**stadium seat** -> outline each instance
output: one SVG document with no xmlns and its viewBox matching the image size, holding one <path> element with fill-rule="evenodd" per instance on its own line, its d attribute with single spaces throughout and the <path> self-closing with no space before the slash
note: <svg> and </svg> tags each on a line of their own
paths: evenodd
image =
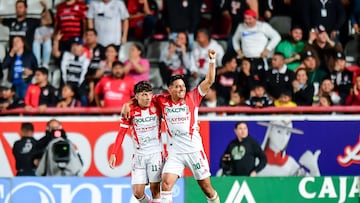
<svg viewBox="0 0 360 203">
<path fill-rule="evenodd" d="M 291 29 L 291 18 L 287 16 L 274 16 L 269 20 L 269 24 L 276 30 L 278 31 L 278 32 L 282 37 L 288 35 Z"/>
<path fill-rule="evenodd" d="M 36 15 L 34 16 L 40 15 L 43 9 L 40 3 L 39 4 L 39 0 L 27 0 L 28 7 L 27 11 L 29 15 Z M 52 8 L 53 1 L 51 0 L 44 0 L 46 3 L 48 7 L 48 8 Z"/>
<path fill-rule="evenodd" d="M 1 16 L 11 17 L 15 16 L 15 4 L 16 0 L 0 0 L 0 12 Z"/>
<path fill-rule="evenodd" d="M 151 62 L 149 63 L 157 63 L 159 61 L 161 50 L 166 49 L 168 47 L 168 43 L 169 42 L 165 41 L 154 40 L 148 44 L 146 52 L 145 57 L 146 58 Z"/>
<path fill-rule="evenodd" d="M 0 24 L 0 62 L 2 62 L 6 54 L 6 50 L 8 45 L 9 39 L 9 28 Z"/>
</svg>

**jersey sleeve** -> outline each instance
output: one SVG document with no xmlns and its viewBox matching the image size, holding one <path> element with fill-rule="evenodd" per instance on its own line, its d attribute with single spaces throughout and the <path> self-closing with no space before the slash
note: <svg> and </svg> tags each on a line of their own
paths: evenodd
<svg viewBox="0 0 360 203">
<path fill-rule="evenodd" d="M 196 87 L 198 88 L 195 88 L 188 93 L 189 95 L 189 96 L 196 106 L 200 106 L 200 104 L 202 100 L 203 96 L 205 96 L 205 93 L 202 92 L 200 88 L 200 86 Z"/>
<path fill-rule="evenodd" d="M 94 92 L 99 95 L 100 94 L 102 94 L 103 84 L 104 78 L 102 78 L 95 87 Z"/>
<path fill-rule="evenodd" d="M 116 154 L 119 150 L 120 149 L 126 133 L 130 125 L 130 120 L 131 119 L 127 120 L 123 118 L 122 118 L 120 122 L 120 129 L 118 131 L 116 139 L 112 150 L 112 154 Z"/>
</svg>

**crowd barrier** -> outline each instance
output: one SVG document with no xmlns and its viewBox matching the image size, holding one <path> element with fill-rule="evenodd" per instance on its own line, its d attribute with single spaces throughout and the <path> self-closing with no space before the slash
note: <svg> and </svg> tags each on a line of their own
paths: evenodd
<svg viewBox="0 0 360 203">
<path fill-rule="evenodd" d="M 232 177 L 212 177 L 211 180 L 223 203 L 240 203 L 244 202 L 251 203 L 353 203 L 358 203 L 360 196 L 360 177 L 352 176 L 327 176 L 325 177 Z M 0 203 L 84 203 L 137 203 L 132 194 L 130 178 L 80 177 L 39 177 L 35 178 L 31 177 L 17 177 L 15 178 L 0 178 Z M 172 191 L 174 203 L 193 203 L 206 202 L 206 198 L 200 189 L 196 181 L 191 177 L 187 177 L 178 180 Z M 150 195 L 149 187 L 146 187 L 146 193 Z"/>
<path fill-rule="evenodd" d="M 320 107 L 310 106 L 288 107 L 272 107 L 256 108 L 244 106 L 233 107 L 228 106 L 228 107 L 199 107 L 199 113 L 232 113 L 253 114 L 281 114 L 285 113 L 304 114 L 316 114 L 339 113 L 356 114 L 360 114 L 360 106 L 342 106 Z M 0 115 L 90 115 L 107 115 L 118 114 L 121 112 L 121 108 L 110 108 L 88 107 L 64 108 L 60 108 L 48 107 L 45 112 L 41 112 L 37 109 L 32 109 L 26 112 L 24 108 L 11 109 L 6 111 L 0 112 Z"/>
</svg>

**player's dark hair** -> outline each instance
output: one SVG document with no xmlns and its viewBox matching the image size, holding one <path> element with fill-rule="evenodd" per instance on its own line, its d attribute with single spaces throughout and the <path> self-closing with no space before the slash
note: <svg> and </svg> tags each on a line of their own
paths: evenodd
<svg viewBox="0 0 360 203">
<path fill-rule="evenodd" d="M 32 131 L 33 132 L 34 131 L 34 127 L 32 123 L 28 122 L 25 122 L 21 124 L 21 131 Z"/>
<path fill-rule="evenodd" d="M 179 79 L 183 80 L 185 84 L 185 82 L 184 77 L 181 75 L 175 75 L 171 76 L 167 83 L 167 85 L 168 87 L 172 85 L 174 82 L 175 81 Z"/>
<path fill-rule="evenodd" d="M 136 93 L 145 92 L 143 91 L 147 92 L 151 92 L 152 90 L 152 85 L 147 81 L 141 81 L 137 83 L 134 87 L 134 91 L 135 95 Z"/>
</svg>

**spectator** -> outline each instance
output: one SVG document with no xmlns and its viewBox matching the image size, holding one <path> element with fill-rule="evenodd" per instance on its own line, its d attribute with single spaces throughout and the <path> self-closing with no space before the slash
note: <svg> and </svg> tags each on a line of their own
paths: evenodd
<svg viewBox="0 0 360 203">
<path fill-rule="evenodd" d="M 293 100 L 297 105 L 298 106 L 311 106 L 313 102 L 314 91 L 314 87 L 313 84 L 309 83 L 308 80 L 307 73 L 305 68 L 298 68 L 295 73 L 295 79 L 292 83 L 293 91 Z"/>
<path fill-rule="evenodd" d="M 35 55 L 39 64 L 44 67 L 48 68 L 49 66 L 52 50 L 52 36 L 54 31 L 53 24 L 54 24 L 53 19 L 54 18 L 52 12 L 48 9 L 45 1 L 40 1 L 44 9 L 41 14 L 40 25 L 40 26 L 35 29 L 34 40 L 32 44 L 33 46 L 33 52 Z"/>
<path fill-rule="evenodd" d="M 101 60 L 94 76 L 96 81 L 97 81 L 103 77 L 104 76 L 110 75 L 112 68 L 112 64 L 117 61 L 118 61 L 118 50 L 115 44 L 111 44 L 105 47 L 105 59 Z"/>
<path fill-rule="evenodd" d="M 170 39 L 168 49 L 162 49 L 161 52 L 159 62 L 160 73 L 163 81 L 167 81 L 173 75 L 184 75 L 187 82 L 187 77 L 191 68 L 192 62 L 191 53 L 188 48 L 188 38 L 187 33 L 183 32 L 179 32 L 177 36 L 175 41 Z"/>
<path fill-rule="evenodd" d="M 359 1 L 353 1 L 353 2 L 350 19 L 351 20 L 351 24 L 354 30 L 355 34 L 360 34 L 360 3 Z"/>
<path fill-rule="evenodd" d="M 63 108 L 71 107 L 72 108 L 77 107 L 81 107 L 81 103 L 76 97 L 76 92 L 73 86 L 69 85 L 64 85 L 62 88 L 61 94 L 61 98 L 63 98 L 57 103 L 56 107 Z"/>
<path fill-rule="evenodd" d="M 340 43 L 336 43 L 331 39 L 329 37 L 324 26 L 323 25 L 319 25 L 316 29 L 312 29 L 310 32 L 309 36 L 308 43 L 305 48 L 306 52 L 308 50 L 316 52 L 318 57 L 320 61 L 319 65 L 320 69 L 321 69 L 327 73 L 331 72 L 330 71 L 330 67 L 334 67 L 334 57 L 337 51 L 342 51 L 342 47 Z"/>
<path fill-rule="evenodd" d="M 21 108 L 25 106 L 24 101 L 20 99 L 19 98 L 16 94 L 16 91 L 15 86 L 9 83 L 5 83 L 0 87 L 1 93 L 0 107 L 0 111 L 5 111 L 10 109 Z"/>
<path fill-rule="evenodd" d="M 230 98 L 229 105 L 232 106 L 243 106 L 245 101 L 245 99 L 243 95 L 238 91 L 234 90 L 236 91 L 231 91 L 230 94 Z"/>
<path fill-rule="evenodd" d="M 85 51 L 88 55 L 88 56 L 91 61 L 89 67 L 88 74 L 92 75 L 95 74 L 96 70 L 99 69 L 100 64 L 100 60 L 101 61 L 105 59 L 105 48 L 100 44 L 99 44 L 97 39 L 98 37 L 97 31 L 94 29 L 89 29 L 85 31 L 84 42 L 84 47 Z"/>
<path fill-rule="evenodd" d="M 135 82 L 136 83 L 142 81 L 147 81 L 149 80 L 150 70 L 150 63 L 147 59 L 143 58 L 142 59 L 143 48 L 140 44 L 136 43 L 135 43 L 130 47 L 129 54 L 129 59 L 124 62 L 124 65 L 125 73 L 129 75 L 129 77 L 133 78 Z"/>
<path fill-rule="evenodd" d="M 230 17 L 231 27 L 230 34 L 228 37 L 227 50 L 229 51 L 233 51 L 232 41 L 232 37 L 237 28 L 239 24 L 244 22 L 244 12 L 249 9 L 251 9 L 257 12 L 258 12 L 258 0 L 226 0 L 221 2 L 223 11 L 222 14 L 222 18 L 229 19 Z M 215 16 L 212 17 L 215 18 Z"/>
<path fill-rule="evenodd" d="M 163 13 L 162 18 L 164 22 L 164 26 L 166 27 L 166 31 L 169 36 L 169 39 L 175 39 L 178 32 L 183 32 L 188 33 L 188 37 L 189 39 L 188 43 L 191 50 L 193 45 L 194 39 L 194 34 L 197 30 L 200 23 L 201 17 L 201 9 L 202 1 L 180 0 L 163 0 Z"/>
<path fill-rule="evenodd" d="M 201 102 L 200 106 L 214 108 L 212 107 L 227 106 L 228 104 L 228 102 L 225 102 L 223 98 L 218 96 L 216 86 L 214 85 L 212 85 L 207 93 L 204 97 L 204 98 Z M 210 116 L 208 115 L 212 115 L 214 116 L 218 114 L 214 113 L 207 113 L 204 115 Z"/>
<path fill-rule="evenodd" d="M 271 98 L 275 99 L 279 98 L 281 92 L 286 90 L 290 92 L 291 94 L 292 90 L 292 83 L 295 78 L 295 75 L 293 71 L 287 69 L 287 67 L 285 63 L 284 55 L 282 53 L 276 52 L 272 58 L 271 62 L 272 66 L 272 68 L 266 72 L 265 76 L 265 80 L 263 82 L 266 89 L 266 90 Z"/>
<path fill-rule="evenodd" d="M 274 101 L 274 106 L 277 107 L 296 107 L 297 105 L 296 103 L 292 101 L 292 94 L 289 90 L 285 90 L 281 92 L 279 98 Z"/>
<path fill-rule="evenodd" d="M 28 86 L 30 85 L 34 72 L 38 68 L 38 64 L 36 58 L 30 48 L 29 50 L 25 43 L 25 38 L 20 36 L 15 36 L 12 40 L 12 46 L 10 50 L 5 57 L 2 66 L 2 70 L 6 69 L 8 70 L 7 81 L 11 83 L 15 86 L 16 90 L 16 95 L 21 99 L 23 99 Z M 0 74 L 2 77 L 2 71 Z"/>
<path fill-rule="evenodd" d="M 48 71 L 46 68 L 43 67 L 39 68 L 35 71 L 35 83 L 30 85 L 26 93 L 24 103 L 25 101 L 25 110 L 28 111 L 33 108 L 38 108 L 40 112 L 45 112 L 47 107 L 55 107 L 57 102 L 55 91 L 54 87 L 51 86 L 48 81 Z"/>
<path fill-rule="evenodd" d="M 275 50 L 277 52 L 279 52 L 283 54 L 285 58 L 285 63 L 287 64 L 287 68 L 293 71 L 301 64 L 301 54 L 305 48 L 305 44 L 303 40 L 303 32 L 300 26 L 293 26 L 291 29 L 289 38 L 287 39 L 282 40 L 277 46 Z"/>
<path fill-rule="evenodd" d="M 71 40 L 75 37 L 82 37 L 86 27 L 86 15 L 87 7 L 85 3 L 79 2 L 75 0 L 65 0 L 65 1 L 57 5 L 56 9 L 55 24 L 54 29 L 55 34 L 61 33 L 63 36 L 59 40 L 61 41 L 59 49 L 61 52 L 65 51 L 69 51 L 71 46 Z"/>
<path fill-rule="evenodd" d="M 103 77 L 95 87 L 95 100 L 98 107 L 115 107 L 119 108 L 120 107 L 131 98 L 135 82 L 132 78 L 126 75 L 125 70 L 124 64 L 120 62 L 114 62 L 112 66 L 112 70 L 111 75 Z"/>
<path fill-rule="evenodd" d="M 15 8 L 16 16 L 15 18 L 9 18 L 3 19 L 3 25 L 8 26 L 10 30 L 10 46 L 11 48 L 13 42 L 13 38 L 16 36 L 20 36 L 24 38 L 24 44 L 25 42 L 29 46 L 30 50 L 34 39 L 34 33 L 36 28 L 40 25 L 40 21 L 39 19 L 31 18 L 27 17 L 27 2 L 24 0 L 17 0 L 15 4 Z M 40 4 L 46 9 L 44 6 L 43 1 L 40 1 Z"/>
<path fill-rule="evenodd" d="M 256 108 L 260 108 L 264 107 L 273 106 L 273 102 L 268 96 L 264 87 L 265 86 L 259 85 L 255 85 L 252 90 L 252 96 L 247 100 L 245 102 L 246 105 L 249 106 Z"/>
<path fill-rule="evenodd" d="M 158 8 L 157 3 L 153 0 L 129 0 L 127 4 L 127 9 L 130 15 L 129 18 L 129 29 L 130 35 L 128 36 L 134 36 L 136 40 L 140 40 L 142 41 L 149 38 L 154 32 L 155 25 L 156 21 L 156 16 L 158 12 Z"/>
<path fill-rule="evenodd" d="M 12 151 L 15 159 L 17 174 L 16 172 L 16 176 L 35 176 L 35 174 L 36 166 L 38 162 L 37 157 L 38 159 L 38 154 L 39 152 L 37 148 L 37 141 L 33 138 L 34 132 L 34 127 L 32 123 L 22 123 L 21 126 L 21 130 L 20 134 L 21 138 L 14 143 Z"/>
<path fill-rule="evenodd" d="M 346 101 L 346 105 L 350 105 L 354 106 L 356 105 L 360 105 L 360 93 L 359 95 L 360 89 L 360 75 L 357 75 L 356 78 L 354 85 L 350 92 L 350 93 L 347 98 Z"/>
<path fill-rule="evenodd" d="M 346 65 L 345 54 L 342 52 L 337 52 L 335 56 L 335 64 L 330 74 L 330 78 L 334 85 L 334 91 L 338 92 L 338 93 L 341 98 L 341 104 L 345 104 L 346 98 L 349 94 L 350 90 L 353 86 L 352 81 L 353 77 L 353 73 L 347 69 L 346 70 Z"/>
<path fill-rule="evenodd" d="M 223 56 L 222 61 L 222 66 L 217 68 L 216 71 L 215 85 L 217 89 L 218 95 L 220 97 L 222 97 L 225 102 L 228 103 L 230 99 L 230 92 L 232 91 L 234 83 L 238 80 L 239 73 L 238 71 L 238 67 L 236 57 L 237 56 L 232 53 L 228 52 Z"/>
<path fill-rule="evenodd" d="M 234 49 L 240 58 L 246 57 L 251 60 L 252 73 L 261 77 L 263 72 L 267 69 L 267 64 L 266 60 L 270 52 L 274 50 L 278 43 L 280 42 L 281 38 L 278 32 L 271 27 L 268 23 L 264 22 L 257 21 L 257 13 L 253 10 L 249 9 L 244 12 L 244 23 L 240 23 L 237 28 L 235 32 L 233 37 L 232 42 Z"/>
<path fill-rule="evenodd" d="M 240 71 L 237 82 L 236 80 L 234 84 L 233 90 L 235 89 L 241 93 L 245 98 L 249 98 L 250 96 L 250 90 L 253 89 L 254 86 L 261 83 L 259 75 L 256 74 L 251 71 L 251 60 L 247 58 L 244 58 L 241 60 Z"/>
<path fill-rule="evenodd" d="M 206 62 L 208 50 L 211 49 L 215 50 L 217 54 L 216 57 L 216 66 L 221 66 L 222 64 L 222 59 L 224 55 L 224 50 L 220 44 L 216 41 L 212 39 L 210 33 L 205 29 L 201 29 L 197 31 L 196 41 L 198 43 L 194 45 L 192 52 L 192 57 L 195 63 L 191 67 L 191 76 L 190 89 L 191 89 L 197 86 L 205 77 L 207 71 L 210 65 Z"/>
<path fill-rule="evenodd" d="M 317 106 L 328 107 L 332 106 L 333 104 L 331 100 L 331 96 L 326 94 L 322 94 L 324 95 L 320 95 L 317 102 L 314 103 L 313 106 Z"/>
<path fill-rule="evenodd" d="M 341 98 L 338 93 L 334 91 L 334 85 L 332 81 L 329 79 L 327 78 L 322 81 L 319 92 L 315 95 L 314 100 L 315 104 L 317 102 L 319 102 L 320 97 L 323 95 L 329 95 L 331 99 L 331 101 L 333 105 L 337 105 L 341 104 Z"/>
<path fill-rule="evenodd" d="M 71 44 L 71 48 L 70 52 L 66 51 L 62 53 L 59 48 L 59 42 L 62 37 L 62 33 L 58 33 L 54 39 L 53 54 L 56 58 L 61 59 L 61 70 L 62 80 L 63 84 L 69 84 L 75 87 L 76 91 L 76 94 L 78 94 L 80 99 L 83 106 L 87 106 L 88 101 L 87 100 L 87 94 L 84 87 L 82 86 L 90 63 L 90 61 L 84 52 L 82 39 L 79 37 L 75 37 L 70 40 Z"/>
<path fill-rule="evenodd" d="M 303 52 L 302 61 L 301 67 L 304 67 L 306 69 L 309 83 L 314 85 L 314 92 L 315 96 L 318 92 L 319 90 L 319 87 L 322 82 L 328 75 L 326 72 L 319 68 L 319 61 L 316 53 L 312 51 L 309 50 L 304 53 Z"/>
<path fill-rule="evenodd" d="M 100 1 L 91 1 L 90 4 L 87 16 L 88 28 L 97 30 L 98 34 L 98 41 L 101 45 L 106 46 L 113 44 L 119 47 L 121 44 L 125 44 L 127 42 L 129 25 L 129 14 L 124 2 L 116 0 L 102 0 Z"/>
<path fill-rule="evenodd" d="M 222 157 L 221 164 L 222 169 L 224 175 L 238 176 L 256 176 L 258 172 L 262 170 L 265 166 L 267 162 L 267 159 L 263 151 L 257 141 L 249 135 L 247 123 L 240 121 L 235 124 L 234 131 L 236 135 L 236 139 L 232 140 L 228 145 Z"/>
<path fill-rule="evenodd" d="M 308 32 L 313 28 L 321 24 L 324 25 L 325 30 L 327 30 L 331 40 L 335 40 L 338 36 L 339 31 L 341 27 L 345 21 L 345 11 L 344 6 L 340 0 L 333 0 L 329 1 L 327 0 L 317 1 L 309 0 L 304 3 L 303 17 L 305 25 L 305 31 Z"/>
</svg>

